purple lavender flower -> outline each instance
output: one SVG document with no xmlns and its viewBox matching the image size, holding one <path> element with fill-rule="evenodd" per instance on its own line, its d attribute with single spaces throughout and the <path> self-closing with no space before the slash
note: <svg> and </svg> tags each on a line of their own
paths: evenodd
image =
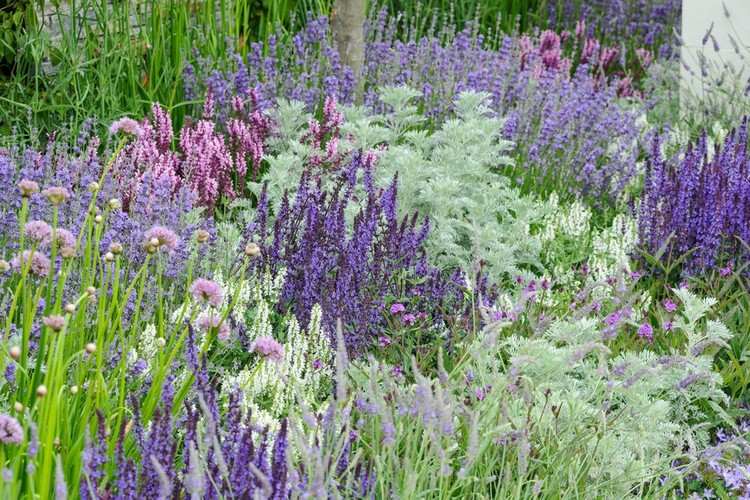
<svg viewBox="0 0 750 500">
<path fill-rule="evenodd" d="M 662 304 L 666 312 L 672 313 L 676 311 L 678 306 L 677 305 L 677 304 L 670 299 L 665 299 Z"/>
<path fill-rule="evenodd" d="M 652 326 L 648 323 L 644 323 L 639 326 L 638 333 L 639 337 L 647 339 L 649 342 L 653 341 L 653 330 Z"/>
</svg>

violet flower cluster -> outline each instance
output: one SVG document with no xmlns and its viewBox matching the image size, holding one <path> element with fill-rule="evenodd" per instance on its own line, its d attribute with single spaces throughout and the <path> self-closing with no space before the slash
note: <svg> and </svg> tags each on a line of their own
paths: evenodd
<svg viewBox="0 0 750 500">
<path fill-rule="evenodd" d="M 746 245 L 750 240 L 750 159 L 748 153 L 748 120 L 744 119 L 741 125 L 727 136 L 723 144 L 711 153 L 705 132 L 694 145 L 670 158 L 664 158 L 661 152 L 661 138 L 655 137 L 649 154 L 639 218 L 640 239 L 652 255 L 662 251 L 663 259 L 676 259 L 686 255 L 684 270 L 690 274 L 721 267 L 738 268 L 749 258 Z"/>
</svg>

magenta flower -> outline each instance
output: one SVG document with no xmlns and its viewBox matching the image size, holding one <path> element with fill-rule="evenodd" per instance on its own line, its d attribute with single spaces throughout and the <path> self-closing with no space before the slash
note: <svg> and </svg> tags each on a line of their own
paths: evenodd
<svg viewBox="0 0 750 500">
<path fill-rule="evenodd" d="M 157 225 L 146 231 L 144 234 L 147 244 L 153 240 L 157 242 L 157 247 L 165 247 L 170 250 L 174 250 L 178 246 L 179 239 L 173 231 L 163 226 L 159 226 Z"/>
<path fill-rule="evenodd" d="M 663 306 L 666 311 L 670 313 L 676 312 L 677 308 L 677 304 L 670 299 L 665 299 L 663 302 Z"/>
<path fill-rule="evenodd" d="M 731 263 L 726 266 L 727 267 L 720 268 L 719 272 L 721 277 L 727 277 L 731 275 L 733 270 Z"/>
<path fill-rule="evenodd" d="M 36 251 L 25 250 L 21 257 L 17 256 L 12 259 L 11 264 L 13 269 L 20 272 L 24 264 L 30 263 L 30 272 L 39 277 L 46 277 L 50 270 L 51 264 L 49 259 L 44 255 Z"/>
<path fill-rule="evenodd" d="M 0 414 L 0 442 L 7 444 L 21 444 L 24 439 L 24 433 L 23 429 L 19 423 L 18 420 L 11 416 L 6 414 Z"/>
<path fill-rule="evenodd" d="M 31 220 L 24 227 L 24 234 L 35 244 L 39 245 L 48 241 L 51 237 L 52 229 L 48 223 L 40 220 Z"/>
<path fill-rule="evenodd" d="M 279 362 L 283 360 L 284 354 L 283 346 L 271 337 L 264 336 L 259 338 L 254 341 L 251 347 L 251 351 L 256 352 L 264 358 L 275 362 Z"/>
<path fill-rule="evenodd" d="M 199 278 L 193 282 L 190 288 L 190 292 L 195 300 L 198 301 L 206 302 L 215 307 L 219 307 L 223 300 L 223 290 L 217 283 L 203 278 Z"/>
<path fill-rule="evenodd" d="M 663 328 L 666 332 L 668 332 L 672 331 L 673 327 L 673 323 L 670 321 L 668 321 L 664 323 Z"/>
<path fill-rule="evenodd" d="M 391 339 L 385 336 L 380 336 L 378 340 L 378 342 L 381 348 L 385 348 L 389 346 L 391 343 Z"/>
<path fill-rule="evenodd" d="M 406 309 L 404 305 L 400 303 L 394 303 L 390 308 L 390 313 L 396 315 L 406 311 Z"/>
<path fill-rule="evenodd" d="M 132 135 L 136 137 L 140 137 L 143 133 L 143 130 L 141 126 L 136 120 L 127 117 L 123 117 L 113 122 L 110 126 L 109 131 L 110 135 L 115 135 L 120 132 Z"/>
<path fill-rule="evenodd" d="M 207 332 L 213 328 L 218 328 L 217 336 L 220 341 L 227 341 L 230 337 L 230 327 L 226 321 L 221 322 L 221 316 L 213 313 L 209 313 L 200 316 L 198 320 L 198 327 L 205 332 Z"/>
<path fill-rule="evenodd" d="M 653 330 L 652 326 L 648 323 L 644 323 L 639 327 L 638 331 L 638 335 L 642 338 L 646 338 L 649 342 L 653 340 Z"/>
</svg>

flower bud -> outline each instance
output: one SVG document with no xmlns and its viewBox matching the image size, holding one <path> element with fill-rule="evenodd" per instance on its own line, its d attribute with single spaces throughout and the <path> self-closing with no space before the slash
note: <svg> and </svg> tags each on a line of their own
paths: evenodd
<svg viewBox="0 0 750 500">
<path fill-rule="evenodd" d="M 97 224 L 98 224 L 102 223 L 103 219 L 104 218 L 100 215 L 96 215 L 94 219 Z"/>
<path fill-rule="evenodd" d="M 88 191 L 91 193 L 95 193 L 99 191 L 100 187 L 98 182 L 93 181 L 88 184 Z"/>
<path fill-rule="evenodd" d="M 120 243 L 116 242 L 114 242 L 109 245 L 109 251 L 115 255 L 120 255 L 123 251 L 123 247 Z"/>
<path fill-rule="evenodd" d="M 24 409 L 24 405 L 21 403 L 17 401 L 16 403 L 15 401 L 14 407 L 15 411 L 20 413 L 23 412 Z"/>
<path fill-rule="evenodd" d="M 111 252 L 106 252 L 104 256 L 104 260 L 107 262 L 111 262 L 114 261 L 114 254 Z"/>
<path fill-rule="evenodd" d="M 112 210 L 117 210 L 121 208 L 122 204 L 120 200 L 116 198 L 113 198 L 108 201 L 108 205 L 111 211 Z"/>
<path fill-rule="evenodd" d="M 73 314 L 75 311 L 75 305 L 71 303 L 69 303 L 64 306 L 64 311 L 69 314 Z"/>
<path fill-rule="evenodd" d="M 6 260 L 0 259 L 0 272 L 6 272 L 11 269 L 10 268 L 11 266 L 10 265 Z"/>
<path fill-rule="evenodd" d="M 145 248 L 147 252 L 147 253 L 152 254 L 156 253 L 158 250 L 158 246 L 152 245 L 153 244 L 148 243 Z"/>
<path fill-rule="evenodd" d="M 245 250 L 245 254 L 250 257 L 253 258 L 260 256 L 261 251 L 260 247 L 255 243 L 251 242 L 246 245 Z"/>
<path fill-rule="evenodd" d="M 154 237 L 152 237 L 148 242 L 148 244 L 152 246 L 157 247 L 160 245 L 160 242 L 158 238 Z"/>
<path fill-rule="evenodd" d="M 94 343 L 87 343 L 85 347 L 85 349 L 88 354 L 93 354 L 95 351 L 96 353 L 96 344 Z"/>
<path fill-rule="evenodd" d="M 79 391 L 79 387 L 76 385 L 70 387 L 70 393 L 74 395 L 78 393 Z"/>
<path fill-rule="evenodd" d="M 166 341 L 165 338 L 161 337 L 159 337 L 156 339 L 156 343 L 158 347 L 163 347 L 166 345 Z"/>
<path fill-rule="evenodd" d="M 96 288 L 92 286 L 88 286 L 86 290 L 87 295 L 92 296 L 94 296 L 96 293 Z"/>
<path fill-rule="evenodd" d="M 19 359 L 21 355 L 21 351 L 20 347 L 16 346 L 12 346 L 9 350 L 9 355 L 10 355 L 12 359 L 17 360 Z"/>
<path fill-rule="evenodd" d="M 42 398 L 46 396 L 48 391 L 45 385 L 42 384 L 37 387 L 36 392 L 37 397 Z"/>
</svg>

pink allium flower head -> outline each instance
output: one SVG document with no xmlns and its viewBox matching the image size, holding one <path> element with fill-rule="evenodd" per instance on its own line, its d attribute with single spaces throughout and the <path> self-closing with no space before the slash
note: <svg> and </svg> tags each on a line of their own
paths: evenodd
<svg viewBox="0 0 750 500">
<path fill-rule="evenodd" d="M 110 135 L 115 135 L 120 132 L 132 135 L 136 137 L 140 137 L 144 131 L 141 126 L 135 119 L 124 117 L 117 120 L 110 125 L 109 131 Z"/>
<path fill-rule="evenodd" d="M 58 331 L 62 330 L 65 325 L 65 317 L 58 315 L 51 315 L 43 318 L 43 322 L 45 326 L 46 326 L 54 331 Z"/>
<path fill-rule="evenodd" d="M 46 277 L 49 273 L 51 264 L 49 259 L 44 255 L 36 251 L 25 250 L 21 256 L 17 256 L 12 259 L 11 265 L 13 269 L 20 272 L 24 264 L 28 263 L 30 260 L 30 272 L 35 275 L 41 277 Z"/>
<path fill-rule="evenodd" d="M 0 442 L 6 444 L 21 444 L 24 439 L 24 433 L 23 429 L 17 420 L 13 417 L 6 414 L 0 414 Z"/>
<path fill-rule="evenodd" d="M 76 238 L 71 231 L 63 228 L 57 228 L 54 233 L 54 238 L 58 246 L 59 247 L 63 248 L 67 247 L 72 248 L 76 246 Z"/>
<path fill-rule="evenodd" d="M 25 236 L 29 238 L 34 243 L 38 245 L 49 241 L 53 229 L 46 222 L 39 220 L 32 220 L 25 224 L 24 229 Z"/>
<path fill-rule="evenodd" d="M 670 313 L 675 312 L 677 309 L 677 304 L 670 299 L 665 299 L 663 302 L 663 306 L 666 311 Z"/>
<path fill-rule="evenodd" d="M 251 347 L 252 351 L 257 353 L 265 358 L 275 362 L 279 362 L 283 360 L 284 354 L 283 346 L 271 337 L 263 336 L 265 337 L 260 337 L 254 341 Z"/>
<path fill-rule="evenodd" d="M 407 313 L 403 315 L 402 319 L 404 323 L 404 324 L 409 325 L 413 324 L 416 320 L 416 316 L 411 313 Z"/>
<path fill-rule="evenodd" d="M 35 193 L 39 192 L 39 185 L 34 181 L 28 179 L 24 179 L 19 182 L 17 186 L 21 192 L 23 197 L 27 197 Z"/>
<path fill-rule="evenodd" d="M 42 194 L 54 205 L 58 205 L 62 203 L 68 199 L 70 195 L 67 189 L 63 187 L 59 186 L 52 186 L 54 187 L 47 188 L 42 191 Z"/>
<path fill-rule="evenodd" d="M 191 286 L 190 291 L 195 300 L 206 302 L 215 307 L 219 307 L 223 300 L 223 290 L 218 284 L 210 280 L 200 278 L 195 280 Z"/>
<path fill-rule="evenodd" d="M 648 323 L 644 323 L 639 327 L 638 331 L 638 335 L 642 338 L 646 338 L 649 342 L 653 340 L 653 330 L 652 326 Z"/>
<path fill-rule="evenodd" d="M 400 303 L 394 303 L 390 308 L 390 313 L 395 315 L 398 314 L 405 312 L 406 309 L 404 305 Z"/>
<path fill-rule="evenodd" d="M 198 327 L 202 330 L 206 332 L 213 328 L 218 328 L 217 336 L 220 341 L 227 341 L 230 336 L 230 329 L 229 324 L 225 321 L 221 322 L 221 316 L 213 313 L 208 313 L 200 316 L 198 320 Z"/>
<path fill-rule="evenodd" d="M 158 240 L 158 247 L 164 247 L 170 250 L 174 250 L 178 246 L 179 239 L 173 231 L 163 226 L 155 226 L 145 232 L 145 241 L 148 242 L 153 239 Z"/>
</svg>

